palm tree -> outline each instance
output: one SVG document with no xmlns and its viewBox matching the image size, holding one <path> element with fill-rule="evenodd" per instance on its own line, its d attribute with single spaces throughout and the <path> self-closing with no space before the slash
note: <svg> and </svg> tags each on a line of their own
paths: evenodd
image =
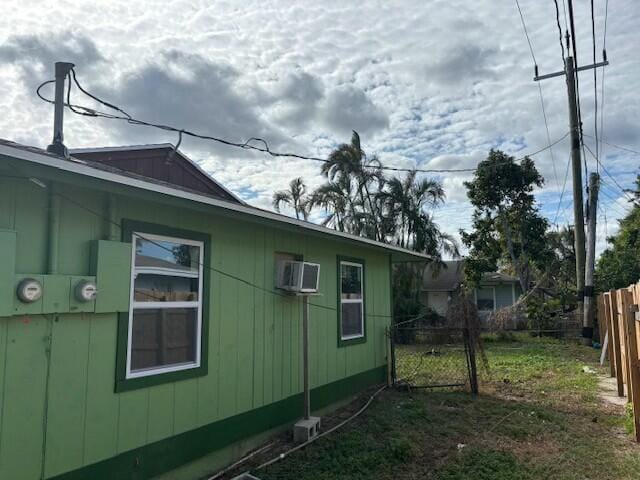
<svg viewBox="0 0 640 480">
<path fill-rule="evenodd" d="M 414 169 L 403 178 L 393 177 L 388 180 L 384 189 L 379 194 L 381 203 L 384 205 L 385 215 L 394 220 L 395 228 L 391 232 L 393 242 L 402 247 L 433 254 L 446 244 L 447 251 L 452 245 L 439 235 L 443 235 L 429 214 L 424 213 L 426 208 L 434 208 L 444 202 L 445 196 L 441 183 L 436 180 L 427 178 L 417 179 L 417 173 Z M 436 247 L 435 251 L 427 247 Z"/>
<path fill-rule="evenodd" d="M 361 147 L 360 137 L 357 132 L 353 130 L 350 144 L 342 144 L 330 154 L 327 162 L 322 165 L 320 172 L 331 181 L 342 180 L 341 185 L 346 186 L 346 181 L 355 183 L 356 199 L 351 198 L 351 210 L 360 218 L 353 218 L 357 231 L 351 233 L 362 234 L 380 241 L 380 232 L 375 221 L 371 217 L 379 217 L 380 213 L 376 208 L 371 190 L 371 186 L 379 190 L 384 182 L 380 161 L 375 156 L 368 161 L 366 154 Z M 361 209 L 355 209 L 355 200 L 360 204 Z"/>
<path fill-rule="evenodd" d="M 276 211 L 280 213 L 280 208 L 282 204 L 288 205 L 289 207 L 293 208 L 297 219 L 301 219 L 308 220 L 308 217 L 310 209 L 310 198 L 306 193 L 307 188 L 302 178 L 300 177 L 296 177 L 290 182 L 288 190 L 275 191 L 272 202 Z"/>
</svg>

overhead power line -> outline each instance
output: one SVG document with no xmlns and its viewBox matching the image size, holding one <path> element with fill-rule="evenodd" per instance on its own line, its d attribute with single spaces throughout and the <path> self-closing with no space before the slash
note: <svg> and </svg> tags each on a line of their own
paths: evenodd
<svg viewBox="0 0 640 480">
<path fill-rule="evenodd" d="M 595 153 L 598 160 L 599 160 L 598 125 L 598 105 L 597 82 L 597 69 L 593 68 L 594 92 L 594 125 L 595 147 Z M 592 41 L 592 46 L 593 64 L 596 64 L 596 49 L 595 26 L 594 4 L 594 0 L 591 0 L 590 4 L 591 10 Z M 599 174 L 599 161 L 596 161 L 596 170 Z"/>
<path fill-rule="evenodd" d="M 640 151 L 632 149 L 628 147 L 621 146 L 604 140 L 601 137 L 599 140 L 600 142 L 623 151 L 628 151 L 626 152 L 637 154 L 635 155 L 640 155 Z M 586 134 L 584 136 L 594 139 L 596 138 L 590 135 Z"/>
<path fill-rule="evenodd" d="M 603 69 L 601 84 L 601 97 L 600 120 L 600 130 L 599 132 L 601 138 L 604 134 L 604 116 L 605 94 L 605 70 Z M 606 0 L 605 4 L 605 8 L 603 34 L 603 55 L 605 61 L 606 59 L 606 41 L 607 31 L 608 9 L 608 0 Z M 600 140 L 600 150 L 597 157 L 602 158 L 603 144 Z"/>
<path fill-rule="evenodd" d="M 516 4 L 520 17 L 525 36 L 528 44 L 531 55 L 533 59 L 536 70 L 537 70 L 537 63 L 530 38 L 528 32 L 522 11 L 518 0 L 515 0 Z"/>
<path fill-rule="evenodd" d="M 553 223 L 558 227 L 557 221 L 561 206 L 563 209 L 563 213 L 566 221 L 568 222 L 568 219 L 562 203 L 563 198 L 566 187 L 571 161 L 571 156 L 569 156 L 567 161 L 567 165 L 566 167 L 564 180 L 561 191 L 560 196 Z"/>
<path fill-rule="evenodd" d="M 630 190 L 623 187 L 620 184 L 610 172 L 606 168 L 599 160 L 587 144 L 583 144 L 592 157 L 599 163 L 605 173 L 618 188 L 629 201 L 635 205 L 640 206 L 633 197 L 630 197 L 629 194 Z"/>
<path fill-rule="evenodd" d="M 555 7 L 556 13 L 556 20 L 559 36 L 559 42 L 561 47 L 561 51 L 563 63 L 564 66 L 565 58 L 565 53 L 563 41 L 562 36 L 562 29 L 560 23 L 560 16 L 558 2 L 557 0 L 554 0 Z M 566 17 L 565 20 L 566 22 Z"/>
<path fill-rule="evenodd" d="M 575 23 L 574 22 L 573 4 L 572 0 L 568 0 L 569 20 L 570 29 L 571 33 L 570 38 L 572 47 L 572 51 L 575 68 L 577 69 L 579 64 L 578 63 L 576 43 Z M 575 77 L 575 84 L 578 124 L 578 129 L 581 143 L 583 141 L 583 126 L 581 114 L 581 109 L 579 85 L 579 76 L 576 71 Z M 585 173 L 585 185 L 588 180 L 588 168 L 583 147 L 583 158 Z"/>
<path fill-rule="evenodd" d="M 538 81 L 538 88 L 541 107 L 545 128 L 547 140 L 554 177 L 557 187 L 560 188 L 560 182 L 557 172 L 555 158 L 553 152 L 550 134 L 543 93 L 541 83 Z M 518 0 L 515 0 L 521 21 L 522 27 L 527 41 L 534 66 L 535 75 L 538 76 L 538 67 L 526 24 L 523 13 Z M 564 62 L 564 48 L 562 44 L 562 34 L 559 19 L 559 12 L 557 0 L 554 0 L 555 2 L 558 26 L 560 33 L 560 41 L 562 52 L 563 64 Z"/>
<path fill-rule="evenodd" d="M 154 128 L 179 134 L 179 143 L 183 135 L 219 143 L 228 146 L 246 150 L 261 152 L 277 158 L 292 158 L 317 162 L 328 163 L 329 159 L 290 152 L 279 152 L 271 150 L 268 143 L 264 138 L 252 137 L 245 142 L 237 142 L 214 136 L 197 133 L 189 130 L 168 125 L 149 122 L 137 119 L 118 106 L 103 100 L 85 89 L 76 78 L 75 69 L 71 69 L 67 91 L 67 101 L 64 105 L 74 113 L 83 116 L 124 121 L 129 124 Z M 469 168 L 448 168 L 436 169 L 391 167 L 376 163 L 377 164 L 364 164 L 366 168 L 398 172 L 441 173 L 469 173 L 477 171 L 477 167 Z M 120 113 L 116 114 L 108 113 L 71 102 L 71 80 L 80 91 L 97 102 Z M 551 148 L 569 135 L 569 132 L 545 147 L 514 160 L 521 161 L 529 157 L 534 156 Z M 41 88 L 55 81 L 49 80 L 38 86 L 36 92 L 39 98 L 49 104 L 55 103 L 41 94 Z"/>
</svg>

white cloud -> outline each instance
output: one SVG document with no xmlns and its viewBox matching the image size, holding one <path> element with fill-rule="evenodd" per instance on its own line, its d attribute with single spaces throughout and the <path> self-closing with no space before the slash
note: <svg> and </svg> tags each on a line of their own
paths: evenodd
<svg viewBox="0 0 640 480">
<path fill-rule="evenodd" d="M 400 7 L 390 3 L 327 0 L 322 2 L 230 1 L 209 4 L 184 0 L 155 1 L 94 0 L 26 4 L 4 11 L 0 27 L 0 100 L 2 137 L 40 146 L 50 143 L 52 109 L 35 98 L 33 87 L 52 76 L 54 60 L 74 60 L 82 83 L 147 120 L 164 122 L 239 141 L 261 135 L 271 146 L 313 155 L 325 155 L 336 145 L 349 140 L 351 128 L 360 131 L 365 150 L 378 154 L 385 164 L 402 167 L 461 168 L 472 166 L 494 146 L 517 156 L 545 147 L 548 141 L 542 118 L 538 85 L 532 81 L 533 65 L 515 4 L 491 1 L 438 0 L 433 2 L 407 1 Z M 609 7 L 607 49 L 611 64 L 606 71 L 603 137 L 608 140 L 640 151 L 640 68 L 635 60 L 640 34 L 634 23 L 640 12 L 640 3 L 623 0 Z M 209 143 L 184 139 L 183 149 L 224 183 L 260 206 L 269 207 L 271 192 L 285 187 L 292 176 L 302 175 L 311 186 L 321 182 L 317 163 L 274 159 Z M 177 135 L 66 115 L 66 141 L 70 147 L 177 140 Z M 533 0 L 520 0 L 541 74 L 563 68 L 553 5 Z M 554 148 L 533 157 L 548 182 L 539 194 L 543 212 L 553 219 L 566 170 L 569 144 L 566 140 Z M 468 225 L 470 212 L 462 184 L 467 174 L 441 174 L 449 201 L 435 216 L 448 232 Z M 541 82 L 552 141 L 568 132 L 566 89 L 562 77 Z M 608 171 L 625 187 L 630 187 L 639 164 L 637 156 L 605 146 L 602 159 Z M 575 4 L 580 64 L 591 62 L 590 18 L 588 4 Z M 593 73 L 579 74 L 584 134 L 594 135 Z M 597 53 L 602 49 L 603 6 L 596 3 Z M 572 200 L 567 187 L 563 203 Z M 596 166 L 592 158 L 587 158 L 590 170 Z"/>
</svg>

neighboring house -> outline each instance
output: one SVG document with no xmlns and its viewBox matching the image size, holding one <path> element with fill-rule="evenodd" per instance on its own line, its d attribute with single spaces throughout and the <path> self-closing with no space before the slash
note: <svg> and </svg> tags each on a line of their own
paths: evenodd
<svg viewBox="0 0 640 480">
<path fill-rule="evenodd" d="M 464 281 L 464 260 L 444 261 L 445 265 L 439 270 L 435 270 L 431 267 L 427 267 L 424 273 L 421 297 L 423 303 L 441 315 L 446 316 L 450 303 L 458 293 Z M 478 287 L 474 289 L 474 300 L 480 313 L 486 314 L 507 306 L 514 304 L 521 294 L 519 280 L 515 277 L 500 273 L 494 272 L 484 274 Z"/>
<path fill-rule="evenodd" d="M 0 478 L 13 480 L 146 479 L 172 470 L 171 478 L 199 478 L 228 463 L 263 441 L 266 435 L 300 418 L 303 413 L 301 353 L 301 299 L 275 289 L 276 261 L 285 257 L 320 263 L 319 295 L 312 297 L 310 308 L 310 375 L 312 408 L 317 411 L 386 378 L 385 329 L 392 319 L 390 272 L 393 261 L 425 260 L 425 256 L 246 205 L 169 145 L 82 150 L 67 159 L 0 139 Z M 91 294 L 95 282 L 97 297 Z"/>
</svg>

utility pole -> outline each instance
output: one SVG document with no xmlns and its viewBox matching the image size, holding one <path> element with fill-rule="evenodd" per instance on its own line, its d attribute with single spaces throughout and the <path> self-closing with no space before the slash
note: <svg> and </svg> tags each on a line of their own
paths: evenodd
<svg viewBox="0 0 640 480">
<path fill-rule="evenodd" d="M 581 316 L 583 312 L 583 307 L 585 272 L 585 239 L 584 222 L 581 153 L 580 146 L 580 131 L 575 84 L 575 74 L 573 58 L 569 55 L 565 61 L 565 72 L 568 96 L 570 129 L 573 190 L 574 234 L 576 261 L 577 315 Z M 584 329 L 585 325 L 583 317 L 582 322 L 583 328 L 582 336 L 586 338 Z"/>
<path fill-rule="evenodd" d="M 599 185 L 600 179 L 598 173 L 591 173 L 589 180 L 588 202 L 587 207 L 588 235 L 586 253 L 585 286 L 584 309 L 584 326 L 593 330 L 595 314 L 595 301 L 593 281 L 594 280 L 595 258 L 596 234 L 596 222 Z M 601 344 L 603 339 L 600 339 Z"/>
<path fill-rule="evenodd" d="M 581 127 L 577 109 L 578 101 L 576 94 L 576 76 L 578 72 L 606 66 L 610 63 L 606 59 L 602 62 L 579 67 L 574 64 L 573 56 L 566 56 L 564 70 L 546 75 L 537 75 L 537 66 L 534 81 L 538 81 L 560 76 L 566 76 L 569 111 L 573 190 L 574 229 L 576 260 L 576 276 L 577 306 L 576 313 L 582 325 L 582 337 L 590 344 L 593 332 L 593 322 L 589 323 L 584 313 L 585 277 L 585 239 L 581 155 Z"/>
</svg>

